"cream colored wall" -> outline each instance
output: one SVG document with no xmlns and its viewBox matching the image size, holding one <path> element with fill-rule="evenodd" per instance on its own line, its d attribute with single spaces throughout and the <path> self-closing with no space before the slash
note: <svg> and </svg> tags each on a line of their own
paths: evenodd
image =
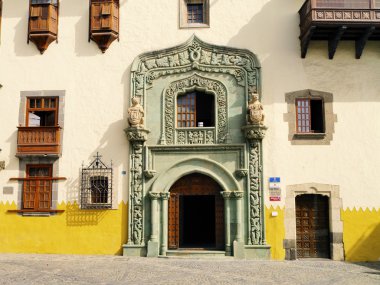
<svg viewBox="0 0 380 285">
<path fill-rule="evenodd" d="M 24 0 L 5 0 L 3 6 L 3 18 L 0 51 L 0 84 L 4 85 L 0 90 L 0 120 L 1 124 L 0 141 L 0 160 L 6 160 L 6 170 L 0 173 L 0 187 L 15 186 L 14 195 L 4 195 L 0 188 L 0 201 L 17 201 L 17 183 L 9 182 L 9 178 L 19 176 L 18 161 L 15 157 L 20 91 L 29 90 L 66 90 L 65 107 L 65 126 L 63 142 L 63 154 L 59 161 L 59 175 L 67 177 L 68 181 L 60 182 L 59 201 L 73 201 L 77 199 L 79 186 L 78 179 L 82 161 L 88 164 L 98 150 L 107 162 L 114 160 L 115 186 L 119 201 L 127 199 L 128 177 L 121 174 L 124 169 L 128 172 L 128 143 L 123 131 L 127 124 L 126 116 L 130 90 L 130 67 L 135 57 L 142 53 L 174 46 L 184 42 L 194 33 L 204 41 L 214 44 L 248 49 L 257 55 L 262 65 L 262 89 L 268 133 L 264 141 L 264 177 L 277 176 L 282 177 L 283 195 L 286 185 L 314 182 L 340 185 L 343 207 L 379 207 L 380 196 L 375 173 L 380 163 L 380 152 L 376 150 L 380 142 L 380 124 L 377 118 L 380 96 L 376 94 L 380 87 L 380 44 L 376 42 L 367 44 L 361 60 L 355 60 L 354 42 L 340 43 L 334 60 L 327 60 L 327 42 L 311 44 L 306 59 L 300 57 L 299 42 L 298 11 L 304 0 L 210 0 L 210 29 L 178 29 L 178 0 L 120 0 L 120 42 L 114 42 L 103 55 L 94 42 L 88 43 L 88 0 L 61 0 L 59 31 L 59 44 L 53 42 L 42 57 L 33 43 L 26 45 L 28 2 Z M 334 93 L 333 109 L 338 118 L 333 139 L 330 146 L 292 146 L 288 140 L 288 126 L 283 117 L 287 110 L 284 93 L 309 88 Z M 266 204 L 275 206 L 284 206 L 283 202 Z"/>
</svg>

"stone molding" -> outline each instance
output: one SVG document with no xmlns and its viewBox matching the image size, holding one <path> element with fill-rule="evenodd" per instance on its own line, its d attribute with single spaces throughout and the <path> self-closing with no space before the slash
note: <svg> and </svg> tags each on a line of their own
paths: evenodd
<svg viewBox="0 0 380 285">
<path fill-rule="evenodd" d="M 333 138 L 334 128 L 334 123 L 337 122 L 337 115 L 333 113 L 333 94 L 326 92 L 308 89 L 304 90 L 296 91 L 285 94 L 285 100 L 287 104 L 287 111 L 289 112 L 284 114 L 284 121 L 288 122 L 289 132 L 288 139 L 292 145 L 329 145 Z M 308 98 L 310 99 L 315 98 L 319 98 L 323 100 L 324 108 L 324 120 L 325 132 L 322 134 L 298 134 L 296 130 L 296 109 L 295 102 L 297 98 Z"/>
<path fill-rule="evenodd" d="M 302 184 L 289 185 L 286 187 L 285 210 L 285 233 L 284 246 L 286 255 L 285 259 L 296 259 L 297 256 L 296 251 L 296 221 L 295 208 L 296 210 L 295 197 L 304 194 L 317 194 L 329 197 L 329 223 L 331 240 L 330 241 L 330 245 L 331 259 L 336 260 L 344 260 L 343 241 L 342 239 L 343 235 L 343 223 L 341 219 L 342 200 L 340 197 L 339 185 L 335 185 L 315 183 L 306 183 Z"/>
</svg>

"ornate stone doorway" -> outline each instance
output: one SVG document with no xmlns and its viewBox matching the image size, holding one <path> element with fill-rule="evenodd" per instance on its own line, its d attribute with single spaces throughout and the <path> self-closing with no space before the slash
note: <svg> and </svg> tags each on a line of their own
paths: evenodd
<svg viewBox="0 0 380 285">
<path fill-rule="evenodd" d="M 187 248 L 200 249 L 224 249 L 224 201 L 221 193 L 222 189 L 213 179 L 205 175 L 196 173 L 184 176 L 177 181 L 170 189 L 168 225 L 168 245 L 169 249 Z"/>
<path fill-rule="evenodd" d="M 329 198 L 325 196 L 312 194 L 305 194 L 296 197 L 296 234 L 297 258 L 330 258 L 329 221 Z"/>
</svg>

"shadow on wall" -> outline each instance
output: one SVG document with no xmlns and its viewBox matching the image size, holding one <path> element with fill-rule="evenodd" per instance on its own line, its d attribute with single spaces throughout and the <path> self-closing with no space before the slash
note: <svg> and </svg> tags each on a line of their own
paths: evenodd
<svg viewBox="0 0 380 285">
<path fill-rule="evenodd" d="M 380 210 L 377 211 L 373 209 L 372 211 L 368 209 L 364 210 L 360 209 L 359 210 L 353 209 L 352 211 L 348 210 L 344 211 L 344 235 L 345 257 L 346 261 L 380 261 Z"/>
<path fill-rule="evenodd" d="M 9 143 L 11 147 L 10 146 L 8 162 L 9 161 L 10 163 L 4 167 L 8 170 L 19 170 L 19 165 L 18 160 L 14 160 L 14 155 L 16 154 L 17 150 L 17 137 L 18 133 L 17 129 L 16 129 L 7 140 L 7 143 Z"/>
</svg>

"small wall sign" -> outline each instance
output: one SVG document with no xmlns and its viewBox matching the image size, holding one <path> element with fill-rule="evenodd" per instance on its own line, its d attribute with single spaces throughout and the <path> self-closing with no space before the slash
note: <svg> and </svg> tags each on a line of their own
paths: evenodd
<svg viewBox="0 0 380 285">
<path fill-rule="evenodd" d="M 281 201 L 281 183 L 280 185 L 281 180 L 280 177 L 270 177 L 269 180 L 269 200 L 272 201 Z"/>
</svg>

